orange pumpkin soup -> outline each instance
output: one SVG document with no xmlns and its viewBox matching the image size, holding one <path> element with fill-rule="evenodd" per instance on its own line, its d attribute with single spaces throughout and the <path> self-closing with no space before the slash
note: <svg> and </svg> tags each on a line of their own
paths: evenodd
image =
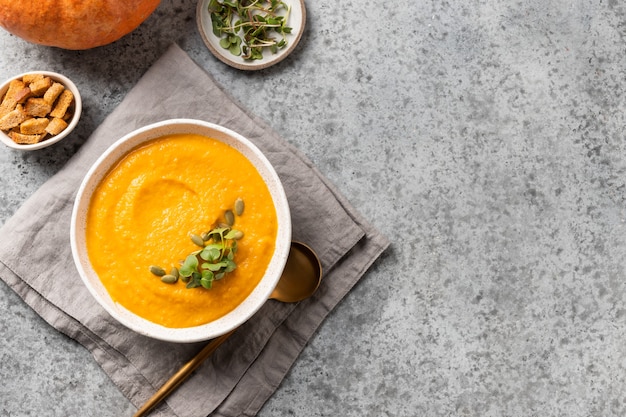
<svg viewBox="0 0 626 417">
<path fill-rule="evenodd" d="M 190 327 L 210 322 L 230 312 L 248 296 L 264 275 L 274 251 L 278 225 L 275 208 L 269 191 L 258 171 L 239 151 L 217 140 L 198 135 L 181 135 L 177 134 L 155 139 L 129 153 L 107 174 L 94 192 L 88 212 L 86 231 L 87 249 L 91 263 L 113 300 L 147 320 L 172 328 Z M 190 289 L 180 280 L 174 284 L 164 283 L 149 271 L 151 265 L 159 265 L 168 270 L 198 248 L 188 236 L 210 230 L 239 197 L 245 201 L 245 210 L 236 220 L 234 227 L 244 233 L 235 255 L 236 269 L 214 283 L 210 290 L 201 287 Z"/>
</svg>

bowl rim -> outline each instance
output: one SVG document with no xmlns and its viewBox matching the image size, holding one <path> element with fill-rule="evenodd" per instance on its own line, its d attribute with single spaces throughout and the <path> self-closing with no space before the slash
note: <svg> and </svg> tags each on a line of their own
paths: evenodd
<svg viewBox="0 0 626 417">
<path fill-rule="evenodd" d="M 53 145 L 69 135 L 76 126 L 81 116 L 82 110 L 82 99 L 79 91 L 74 82 L 67 77 L 59 73 L 50 71 L 29 71 L 14 76 L 4 81 L 0 86 L 0 97 L 4 96 L 8 88 L 11 81 L 22 78 L 26 75 L 38 74 L 42 74 L 50 77 L 54 80 L 60 82 L 74 94 L 74 106 L 75 104 L 74 114 L 68 126 L 59 134 L 36 144 L 25 144 L 23 145 L 15 143 L 11 138 L 2 131 L 0 131 L 0 139 L 7 147 L 18 150 L 29 151 L 41 149 Z"/>
<path fill-rule="evenodd" d="M 156 339 L 172 342 L 189 343 L 203 341 L 220 336 L 238 327 L 250 318 L 265 304 L 277 284 L 286 263 L 290 248 L 292 231 L 291 216 L 286 194 L 277 173 L 269 161 L 256 145 L 235 131 L 213 123 L 194 119 L 169 119 L 144 126 L 125 135 L 116 141 L 94 162 L 85 175 L 76 195 L 71 217 L 70 240 L 73 259 L 82 281 L 99 304 L 118 322 L 137 333 Z M 225 137 L 234 142 L 227 143 L 243 153 L 255 166 L 265 178 L 273 198 L 278 220 L 278 229 L 275 250 L 265 275 L 249 296 L 237 307 L 232 311 L 212 322 L 198 326 L 182 328 L 170 328 L 151 322 L 136 315 L 112 300 L 92 269 L 86 253 L 84 231 L 85 217 L 93 189 L 116 162 L 131 150 L 142 144 L 171 133 L 198 133 L 223 141 Z M 224 137 L 215 137 L 205 132 L 211 132 Z"/>
</svg>

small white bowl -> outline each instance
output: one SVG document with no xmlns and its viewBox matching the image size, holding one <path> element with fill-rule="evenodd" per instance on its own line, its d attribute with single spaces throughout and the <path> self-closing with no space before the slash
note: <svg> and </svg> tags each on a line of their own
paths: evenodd
<svg viewBox="0 0 626 417">
<path fill-rule="evenodd" d="M 17 144 L 7 135 L 2 131 L 0 131 L 0 140 L 7 146 L 14 149 L 29 151 L 45 148 L 58 142 L 69 135 L 76 126 L 80 118 L 82 110 L 82 102 L 80 94 L 75 84 L 68 78 L 58 73 L 47 71 L 33 71 L 17 75 L 3 82 L 0 86 L 0 98 L 4 96 L 9 87 L 10 82 L 16 79 L 22 79 L 25 75 L 36 74 L 42 74 L 49 77 L 53 80 L 62 84 L 71 91 L 74 96 L 73 116 L 68 125 L 62 132 L 57 135 L 48 138 L 39 143 L 31 144 Z"/>
<path fill-rule="evenodd" d="M 234 329 L 250 318 L 268 299 L 278 282 L 286 263 L 291 243 L 291 218 L 287 199 L 282 184 L 272 165 L 256 146 L 239 134 L 221 126 L 199 120 L 183 119 L 172 119 L 143 127 L 128 134 L 120 139 L 101 155 L 87 173 L 77 193 L 71 219 L 71 247 L 74 260 L 82 280 L 98 303 L 113 317 L 127 327 L 145 336 L 167 341 L 188 343 L 206 340 L 217 337 Z M 198 134 L 221 141 L 235 148 L 251 161 L 265 181 L 273 199 L 277 214 L 278 228 L 274 254 L 264 276 L 248 297 L 231 312 L 212 322 L 198 326 L 186 328 L 169 328 L 156 324 L 136 315 L 112 300 L 90 263 L 86 246 L 86 220 L 92 193 L 112 166 L 130 151 L 143 143 L 167 135 L 180 133 Z"/>
<path fill-rule="evenodd" d="M 213 32 L 211 18 L 208 8 L 210 0 L 200 0 L 197 5 L 196 14 L 197 25 L 202 39 L 209 50 L 221 61 L 228 65 L 241 70 L 258 70 L 266 68 L 275 64 L 286 58 L 295 48 L 299 42 L 304 31 L 306 20 L 306 11 L 304 0 L 283 0 L 291 9 L 287 25 L 292 28 L 292 33 L 287 35 L 287 45 L 273 54 L 269 50 L 264 51 L 263 58 L 259 60 L 246 60 L 239 56 L 234 55 L 219 45 L 220 39 Z"/>
</svg>

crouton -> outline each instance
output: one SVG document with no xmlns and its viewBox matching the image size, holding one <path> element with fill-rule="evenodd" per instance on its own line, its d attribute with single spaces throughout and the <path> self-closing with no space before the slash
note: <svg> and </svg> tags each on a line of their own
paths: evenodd
<svg viewBox="0 0 626 417">
<path fill-rule="evenodd" d="M 63 92 L 65 88 L 64 87 L 61 83 L 54 82 L 48 90 L 44 93 L 43 97 L 46 102 L 47 102 L 51 105 L 53 105 L 58 96 Z"/>
<path fill-rule="evenodd" d="M 15 97 L 16 93 L 25 88 L 27 86 L 20 80 L 12 80 L 9 84 L 8 89 L 0 105 L 0 117 L 4 116 L 11 111 L 14 110 L 17 103 L 17 101 Z"/>
<path fill-rule="evenodd" d="M 67 110 L 72 102 L 74 98 L 72 92 L 66 89 L 60 95 L 54 108 L 50 113 L 50 116 L 54 118 L 63 118 Z"/>
<path fill-rule="evenodd" d="M 50 113 L 51 109 L 51 105 L 46 102 L 44 98 L 29 98 L 25 104 L 24 109 L 28 115 L 35 117 L 44 117 Z"/>
<path fill-rule="evenodd" d="M 22 122 L 19 127 L 20 129 L 20 133 L 25 134 L 44 134 L 48 131 L 46 129 L 50 122 L 48 118 L 31 118 Z"/>
<path fill-rule="evenodd" d="M 32 96 L 32 93 L 29 87 L 28 88 L 27 86 L 22 89 L 16 92 L 14 96 L 14 98 L 17 103 L 24 103 L 26 100 Z"/>
<path fill-rule="evenodd" d="M 46 136 L 43 134 L 35 134 L 31 135 L 18 133 L 20 132 L 11 131 L 8 135 L 10 136 L 13 141 L 19 144 L 33 144 L 38 143 Z"/>
<path fill-rule="evenodd" d="M 53 118 L 46 127 L 45 131 L 51 135 L 54 136 L 60 133 L 68 126 L 67 122 L 62 119 L 58 118 Z"/>
<path fill-rule="evenodd" d="M 34 97 L 39 97 L 43 96 L 46 91 L 51 87 L 53 82 L 50 77 L 44 77 L 43 79 L 30 83 L 29 87 Z"/>
<path fill-rule="evenodd" d="M 22 105 L 18 104 L 15 109 L 0 118 L 0 130 L 5 130 L 3 131 L 9 130 L 17 126 L 29 117 L 24 110 Z"/>
<path fill-rule="evenodd" d="M 41 80 L 45 77 L 43 76 L 45 75 L 38 73 L 34 74 L 27 74 L 22 77 L 22 81 L 26 84 L 30 84 Z"/>
</svg>

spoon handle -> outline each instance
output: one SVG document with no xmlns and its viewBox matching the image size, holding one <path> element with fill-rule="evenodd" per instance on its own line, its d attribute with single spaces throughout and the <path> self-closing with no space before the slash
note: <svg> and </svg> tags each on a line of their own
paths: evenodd
<svg viewBox="0 0 626 417">
<path fill-rule="evenodd" d="M 237 329 L 235 329 L 227 333 L 214 339 L 209 343 L 171 377 L 145 404 L 135 413 L 133 417 L 139 417 L 144 416 L 172 392 L 201 364 Z"/>
</svg>

